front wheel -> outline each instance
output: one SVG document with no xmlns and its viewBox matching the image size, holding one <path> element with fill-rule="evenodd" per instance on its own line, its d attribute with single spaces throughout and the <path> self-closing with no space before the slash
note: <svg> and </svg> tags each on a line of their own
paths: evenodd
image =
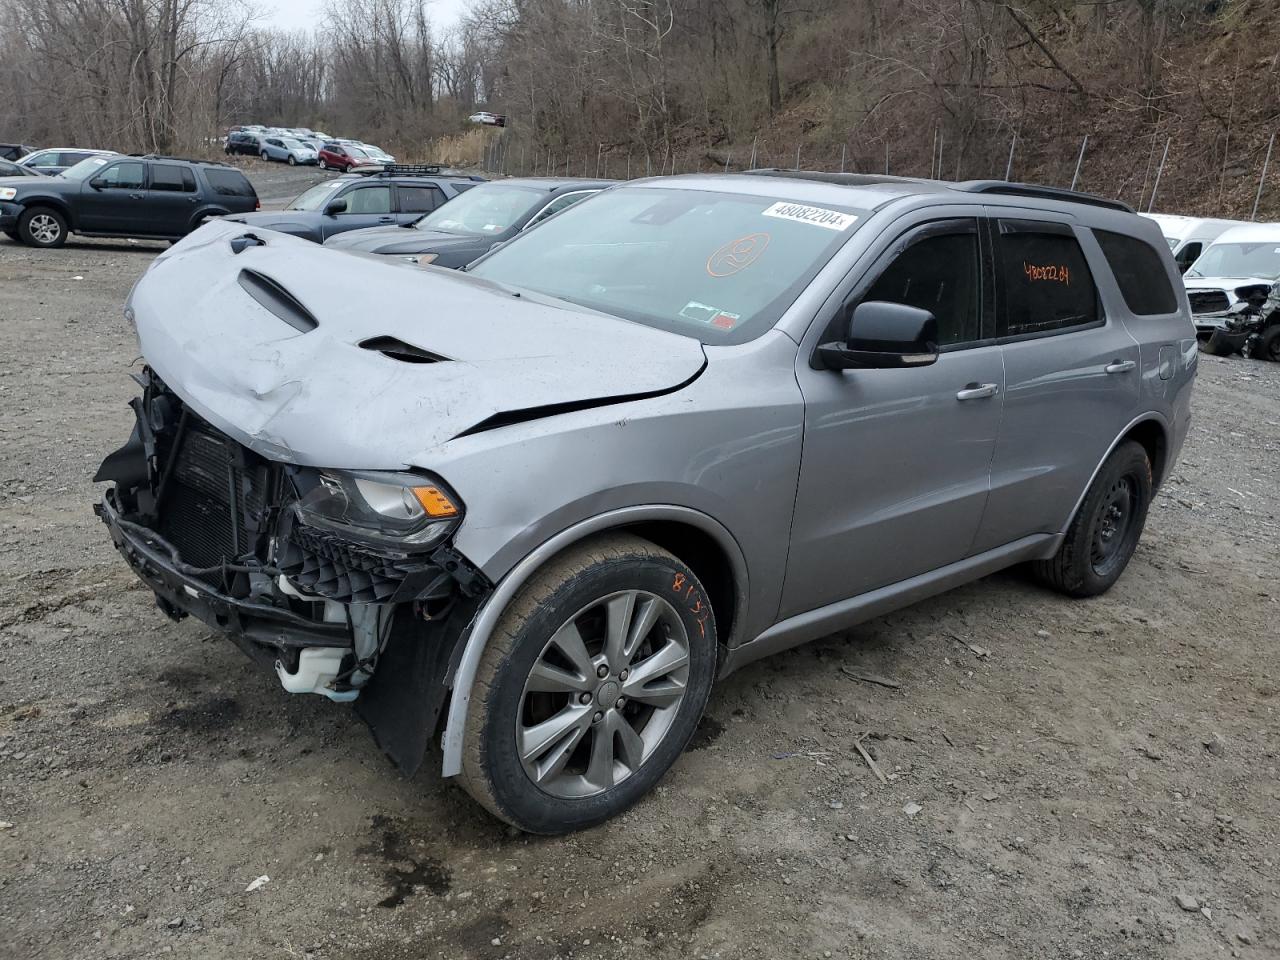
<svg viewBox="0 0 1280 960">
<path fill-rule="evenodd" d="M 67 235 L 67 221 L 58 211 L 45 207 L 36 207 L 25 212 L 19 220 L 19 236 L 22 241 L 33 246 L 45 248 L 55 248 L 64 245 Z"/>
<path fill-rule="evenodd" d="M 1056 554 L 1052 558 L 1031 564 L 1033 574 L 1048 586 L 1074 597 L 1096 596 L 1108 590 L 1122 574 L 1135 550 L 1141 535 L 1152 496 L 1152 469 L 1145 447 L 1135 441 L 1125 441 L 1111 453 L 1094 479 Z"/>
<path fill-rule="evenodd" d="M 691 569 L 669 552 L 635 536 L 618 533 L 569 550 L 533 577 L 513 600 L 496 627 L 479 666 L 467 715 L 461 786 L 495 815 L 524 831 L 555 835 L 591 826 L 621 813 L 647 793 L 676 761 L 695 729 L 709 696 L 716 664 L 716 626 L 706 593 Z"/>
<path fill-rule="evenodd" d="M 268 153 L 265 151 L 260 152 L 260 159 L 265 162 L 269 161 L 270 158 Z"/>
<path fill-rule="evenodd" d="M 288 165 L 292 166 L 296 166 L 296 160 L 293 155 L 289 155 L 287 159 Z"/>
</svg>

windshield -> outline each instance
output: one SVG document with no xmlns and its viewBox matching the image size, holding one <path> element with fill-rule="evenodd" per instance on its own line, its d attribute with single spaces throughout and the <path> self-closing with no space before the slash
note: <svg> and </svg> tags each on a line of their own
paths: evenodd
<svg viewBox="0 0 1280 960">
<path fill-rule="evenodd" d="M 83 180 L 94 174 L 97 170 L 108 162 L 109 157 L 91 156 L 70 167 L 61 173 L 62 177 L 75 180 Z"/>
<path fill-rule="evenodd" d="M 845 208 L 808 206 L 768 197 L 736 195 L 701 190 L 627 187 L 603 191 L 539 225 L 530 235 L 503 246 L 468 270 L 478 276 L 566 300 L 592 309 L 715 344 L 743 343 L 769 330 L 867 214 Z"/>
<path fill-rule="evenodd" d="M 416 223 L 417 229 L 438 231 L 471 236 L 495 236 L 507 231 L 538 206 L 551 198 L 545 189 L 498 184 L 483 184 L 448 202 Z"/>
<path fill-rule="evenodd" d="M 285 209 L 297 211 L 314 211 L 322 209 L 329 197 L 344 185 L 344 181 L 339 179 L 325 182 L 312 187 L 294 199 Z"/>
<path fill-rule="evenodd" d="M 378 156 L 389 156 L 386 152 L 379 147 L 372 145 L 364 144 L 363 149 L 371 155 Z"/>
<path fill-rule="evenodd" d="M 1186 275 L 1196 277 L 1210 277 L 1280 279 L 1280 235 L 1275 239 L 1264 242 L 1244 243 L 1213 243 L 1195 262 Z"/>
<path fill-rule="evenodd" d="M 1180 242 L 1180 238 L 1174 237 L 1165 237 L 1166 241 L 1168 245 L 1171 250 L 1176 249 Z"/>
</svg>

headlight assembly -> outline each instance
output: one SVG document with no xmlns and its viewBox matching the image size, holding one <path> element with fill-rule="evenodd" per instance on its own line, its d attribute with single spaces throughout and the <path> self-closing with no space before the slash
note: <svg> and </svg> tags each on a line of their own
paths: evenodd
<svg viewBox="0 0 1280 960">
<path fill-rule="evenodd" d="M 14 199 L 17 194 L 17 189 L 6 187 L 4 188 L 0 188 L 0 201 L 9 201 Z"/>
<path fill-rule="evenodd" d="M 463 516 L 462 501 L 440 481 L 422 475 L 325 470 L 304 472 L 295 479 L 301 495 L 296 508 L 302 522 L 412 551 L 429 547 L 441 541 L 457 527 Z"/>
</svg>

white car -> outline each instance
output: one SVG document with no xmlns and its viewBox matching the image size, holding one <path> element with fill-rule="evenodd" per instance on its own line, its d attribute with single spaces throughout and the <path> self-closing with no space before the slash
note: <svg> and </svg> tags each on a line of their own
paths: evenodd
<svg viewBox="0 0 1280 960">
<path fill-rule="evenodd" d="M 1185 273 L 1184 280 L 1198 333 L 1203 337 L 1224 326 L 1225 314 L 1234 304 L 1267 290 L 1280 279 L 1280 223 L 1257 223 L 1234 227 L 1222 233 L 1204 251 Z"/>
<path fill-rule="evenodd" d="M 493 114 L 485 111 L 481 111 L 474 114 L 468 118 L 470 122 L 489 125 L 501 126 L 505 126 L 505 117 Z"/>
<path fill-rule="evenodd" d="M 359 147 L 376 163 L 394 163 L 396 158 L 379 147 L 366 143 L 361 142 L 356 144 Z"/>
<path fill-rule="evenodd" d="M 1225 231 L 1234 227 L 1245 225 L 1245 221 L 1188 217 L 1179 215 L 1146 213 L 1139 214 L 1156 222 L 1174 255 L 1180 271 L 1184 274 L 1209 244 Z"/>
</svg>

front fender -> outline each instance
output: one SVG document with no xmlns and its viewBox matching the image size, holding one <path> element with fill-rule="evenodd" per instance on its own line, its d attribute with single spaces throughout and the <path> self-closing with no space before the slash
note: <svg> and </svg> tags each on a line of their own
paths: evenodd
<svg viewBox="0 0 1280 960">
<path fill-rule="evenodd" d="M 452 691 L 442 743 L 442 776 L 451 777 L 460 774 L 466 720 L 474 679 L 486 646 L 507 606 L 530 577 L 548 561 L 568 547 L 594 534 L 645 521 L 673 521 L 694 526 L 713 537 L 730 559 L 739 598 L 749 596 L 746 561 L 739 546 L 727 529 L 711 517 L 690 508 L 672 505 L 653 504 L 617 509 L 577 523 L 546 540 L 516 563 L 479 608 L 466 634 L 452 681 Z"/>
</svg>

